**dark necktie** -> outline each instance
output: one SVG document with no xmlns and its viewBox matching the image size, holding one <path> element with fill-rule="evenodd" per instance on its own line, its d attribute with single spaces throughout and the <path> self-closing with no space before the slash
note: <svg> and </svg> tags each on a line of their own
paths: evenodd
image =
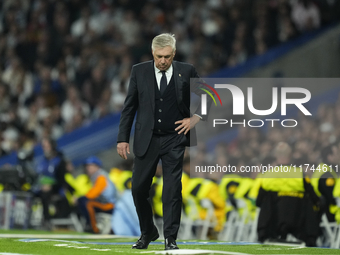
<svg viewBox="0 0 340 255">
<path fill-rule="evenodd" d="M 165 71 L 160 71 L 162 72 L 162 76 L 160 82 L 160 92 L 162 96 L 165 90 L 166 90 L 167 84 L 167 79 L 165 73 Z"/>
</svg>

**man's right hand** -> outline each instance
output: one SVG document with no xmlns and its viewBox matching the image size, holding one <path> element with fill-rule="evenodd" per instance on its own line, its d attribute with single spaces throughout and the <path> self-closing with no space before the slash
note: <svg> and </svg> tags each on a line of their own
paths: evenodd
<svg viewBox="0 0 340 255">
<path fill-rule="evenodd" d="M 126 159 L 127 159 L 127 156 L 126 151 L 129 155 L 130 154 L 129 143 L 123 142 L 121 142 L 117 144 L 117 151 L 121 158 Z"/>
</svg>

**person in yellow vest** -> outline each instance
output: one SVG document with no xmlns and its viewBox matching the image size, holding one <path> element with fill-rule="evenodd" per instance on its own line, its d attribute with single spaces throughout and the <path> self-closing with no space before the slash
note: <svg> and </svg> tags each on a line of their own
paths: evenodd
<svg viewBox="0 0 340 255">
<path fill-rule="evenodd" d="M 185 157 L 183 161 L 182 185 L 182 198 L 183 196 L 182 204 L 183 202 L 184 213 L 193 220 L 197 220 L 200 219 L 199 215 L 199 211 L 197 207 L 197 201 L 196 197 L 192 194 L 193 189 L 199 184 L 203 182 L 204 179 L 203 176 L 199 178 L 197 177 L 192 177 L 190 171 L 190 159 L 189 157 Z"/>
<path fill-rule="evenodd" d="M 156 171 L 150 191 L 150 194 L 151 202 L 154 213 L 155 218 L 162 218 L 163 216 L 163 207 L 162 198 L 163 184 L 162 169 L 162 165 L 158 164 Z"/>
<path fill-rule="evenodd" d="M 263 173 L 257 173 L 259 174 L 253 173 L 256 174 L 253 184 L 248 194 L 248 198 L 252 203 L 254 205 L 259 206 L 256 202 L 261 186 L 262 182 Z M 261 160 L 262 165 L 268 167 L 271 165 L 275 162 L 275 158 L 272 156 L 268 156 Z"/>
<path fill-rule="evenodd" d="M 119 194 L 121 194 L 126 190 L 131 188 L 132 171 L 131 171 L 133 164 L 133 160 L 128 159 L 128 160 L 122 162 L 116 167 L 111 168 L 109 172 L 109 177 L 116 187 Z"/>
<path fill-rule="evenodd" d="M 189 183 L 191 179 L 190 166 L 190 157 L 186 156 L 188 157 L 184 157 L 183 162 L 182 182 L 182 198 L 183 196 L 182 205 L 183 209 L 184 207 L 184 212 L 185 212 L 190 209 L 186 208 L 186 207 L 190 207 L 190 205 L 188 202 L 188 198 L 190 201 L 190 192 L 188 192 Z"/>
<path fill-rule="evenodd" d="M 184 194 L 186 193 L 185 189 L 189 186 L 188 185 L 190 178 L 190 158 L 189 156 L 185 156 L 183 162 L 182 182 L 182 194 Z M 183 204 L 184 202 L 185 198 L 183 198 Z"/>
<path fill-rule="evenodd" d="M 229 173 L 228 173 L 224 175 L 219 184 L 219 192 L 222 197 L 226 202 L 226 209 L 228 213 L 231 210 L 236 209 L 237 211 L 237 203 L 234 196 L 238 187 L 240 184 L 242 180 L 242 176 L 237 174 Z M 240 159 L 236 158 L 231 158 L 228 163 L 229 165 L 238 167 Z"/>
<path fill-rule="evenodd" d="M 67 191 L 66 196 L 68 200 L 71 205 L 75 205 L 78 198 L 83 196 L 87 194 L 88 191 L 92 188 L 92 184 L 90 179 L 87 174 L 80 174 L 74 177 L 72 173 L 66 173 L 65 176 L 65 181 L 72 187 L 74 191 L 72 192 L 68 192 Z"/>
<path fill-rule="evenodd" d="M 228 219 L 228 215 L 232 210 L 236 210 L 242 216 L 244 212 L 248 212 L 252 213 L 254 211 L 255 207 L 250 199 L 249 200 L 248 194 L 254 182 L 253 178 L 249 178 L 248 174 L 240 172 L 240 174 L 235 174 L 229 173 L 224 175 L 219 185 L 219 191 L 221 195 L 226 202 L 226 216 Z M 235 165 L 237 169 L 241 170 L 241 167 L 245 165 L 245 161 L 241 159 L 235 158 L 231 158 L 227 163 L 233 166 Z"/>
<path fill-rule="evenodd" d="M 189 180 L 189 185 L 186 191 L 189 193 L 185 194 L 187 204 L 185 208 L 185 211 L 188 216 L 195 220 L 198 219 L 206 219 L 208 210 L 202 204 L 203 200 L 207 200 L 211 202 L 214 209 L 214 214 L 216 218 L 217 222 L 214 228 L 214 232 L 220 232 L 224 226 L 225 220 L 225 203 L 224 199 L 220 196 L 217 183 L 211 180 L 200 178 L 193 178 Z"/>
<path fill-rule="evenodd" d="M 208 210 L 204 204 L 203 205 L 204 201 L 208 201 L 212 204 L 214 211 L 214 215 L 216 218 L 216 224 L 214 227 L 213 231 L 210 231 L 211 237 L 216 237 L 216 234 L 222 230 L 226 219 L 225 216 L 225 202 L 219 193 L 217 183 L 212 180 L 205 179 L 201 178 L 191 178 L 189 182 L 188 188 L 186 190 L 187 194 L 183 194 L 186 198 L 187 203 L 185 207 L 185 212 L 188 216 L 194 220 L 199 219 L 206 219 Z"/>
<path fill-rule="evenodd" d="M 190 162 L 189 158 L 186 158 L 183 163 L 183 167 L 184 173 L 182 179 L 183 187 L 182 191 L 183 197 L 184 210 L 185 214 L 193 220 L 206 219 L 208 210 L 203 205 L 202 207 L 202 202 L 206 200 L 212 203 L 214 211 L 214 216 L 217 222 L 216 223 L 215 228 L 209 231 L 209 238 L 215 239 L 217 237 L 217 233 L 221 231 L 224 225 L 226 219 L 225 216 L 225 200 L 221 196 L 219 192 L 219 188 L 217 182 L 219 178 L 218 175 L 211 175 L 212 179 L 211 180 L 201 177 L 190 178 Z"/>
<path fill-rule="evenodd" d="M 115 168 L 111 168 L 109 174 L 108 173 L 109 178 L 114 184 L 116 187 L 119 194 L 121 194 L 126 190 L 131 189 L 132 170 L 122 170 L 118 168 L 114 167 Z"/>
<path fill-rule="evenodd" d="M 112 169 L 111 167 L 109 174 L 109 178 L 115 185 L 117 189 L 117 190 L 120 194 L 124 192 L 125 190 L 130 189 L 131 189 L 131 185 L 132 171 L 130 170 L 122 170 L 118 168 L 114 167 Z"/>
<path fill-rule="evenodd" d="M 280 142 L 275 148 L 274 153 L 276 160 L 275 165 L 277 171 L 269 171 L 262 176 L 261 185 L 256 203 L 261 207 L 257 228 L 259 241 L 263 242 L 267 239 L 273 239 L 277 241 L 285 241 L 288 234 L 292 234 L 297 238 L 305 242 L 307 246 L 316 246 L 316 242 L 319 232 L 319 227 L 317 218 L 317 214 L 313 209 L 313 205 L 319 206 L 319 200 L 314 191 L 308 179 L 304 178 L 302 169 L 291 167 L 292 158 L 291 157 L 292 150 L 288 144 L 284 142 Z"/>
<path fill-rule="evenodd" d="M 234 197 L 237 202 L 237 208 L 240 215 L 243 215 L 243 213 L 248 212 L 250 217 L 254 218 L 256 212 L 256 208 L 249 197 L 249 193 L 255 181 L 251 178 L 247 177 L 243 177 L 241 180 L 240 184 L 237 189 L 235 193 Z"/>
<path fill-rule="evenodd" d="M 333 193 L 337 178 L 337 175 L 335 171 L 331 166 L 335 167 L 339 162 L 339 152 L 337 147 L 334 143 L 325 147 L 321 151 L 321 158 L 322 162 L 318 165 L 316 169 L 312 170 L 311 183 L 313 187 L 315 192 L 320 198 L 320 214 L 326 213 L 327 218 L 331 222 L 335 221 L 335 214 L 338 210 L 338 206 L 336 206 L 336 201 L 333 195 Z"/>
</svg>

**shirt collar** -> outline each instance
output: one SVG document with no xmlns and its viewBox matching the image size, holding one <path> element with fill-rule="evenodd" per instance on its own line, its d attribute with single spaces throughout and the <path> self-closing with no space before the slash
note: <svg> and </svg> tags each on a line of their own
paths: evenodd
<svg viewBox="0 0 340 255">
<path fill-rule="evenodd" d="M 172 63 L 169 68 L 164 72 L 167 73 L 171 73 L 173 69 Z M 162 71 L 160 70 L 156 67 L 155 62 L 154 61 L 154 65 L 155 71 L 156 73 L 160 73 Z"/>
</svg>

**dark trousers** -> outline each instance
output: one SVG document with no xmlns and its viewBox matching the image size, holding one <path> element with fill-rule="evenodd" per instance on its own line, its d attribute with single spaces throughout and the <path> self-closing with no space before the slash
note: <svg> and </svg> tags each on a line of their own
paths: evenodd
<svg viewBox="0 0 340 255">
<path fill-rule="evenodd" d="M 182 134 L 178 135 L 176 132 L 175 134 L 165 135 L 163 136 L 153 135 L 148 149 L 146 153 L 143 157 L 135 157 L 134 167 L 132 179 L 132 193 L 136 209 L 139 219 L 141 231 L 142 234 L 150 234 L 154 226 L 152 210 L 151 204 L 149 202 L 149 193 L 153 177 L 154 177 L 157 165 L 160 159 L 162 160 L 163 182 L 163 193 L 162 197 L 163 207 L 164 238 L 172 237 L 176 240 L 180 224 L 182 200 L 182 186 L 181 182 L 183 159 L 185 148 L 186 137 Z"/>
<path fill-rule="evenodd" d="M 49 212 L 49 207 L 52 203 L 54 205 L 56 210 L 54 215 L 53 216 L 54 218 L 67 217 L 71 211 L 71 208 L 65 195 L 61 194 L 60 190 L 60 186 L 54 185 L 53 185 L 49 191 L 42 191 L 41 189 L 37 195 L 40 197 L 43 209 L 43 213 L 44 219 L 45 221 L 49 221 L 52 217 Z"/>
<path fill-rule="evenodd" d="M 88 199 L 87 197 L 83 196 L 78 199 L 78 206 L 81 213 L 85 218 L 88 225 L 89 223 L 94 233 L 99 233 L 99 228 L 98 230 L 95 214 L 97 212 L 102 212 L 110 214 L 114 213 L 113 212 L 114 205 L 111 203 L 101 203 L 97 201 Z"/>
<path fill-rule="evenodd" d="M 279 238 L 285 240 L 288 234 L 292 234 L 297 238 L 305 242 L 307 246 L 316 246 L 316 241 L 319 231 L 319 223 L 317 220 L 317 213 L 313 211 L 313 205 L 310 198 L 305 193 L 303 198 L 286 196 L 278 196 L 276 192 L 265 192 L 261 200 L 260 211 L 257 228 L 259 241 L 262 242 L 269 238 Z"/>
<path fill-rule="evenodd" d="M 41 201 L 42 202 L 43 212 L 44 220 L 48 221 L 49 219 L 50 221 L 51 216 L 49 212 L 49 206 L 51 202 L 51 198 L 53 194 L 52 195 L 52 191 L 41 191 L 40 195 Z"/>
</svg>

